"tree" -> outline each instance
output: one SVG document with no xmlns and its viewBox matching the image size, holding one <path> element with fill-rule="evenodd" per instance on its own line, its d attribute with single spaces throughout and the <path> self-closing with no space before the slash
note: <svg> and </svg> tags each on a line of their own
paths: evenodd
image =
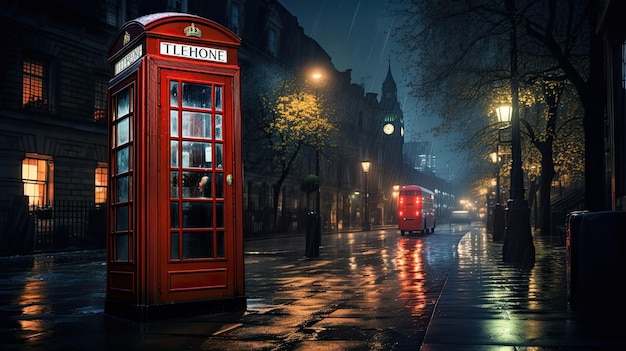
<svg viewBox="0 0 626 351">
<path fill-rule="evenodd" d="M 273 201 L 273 214 L 274 228 L 276 228 L 277 220 L 278 200 L 283 183 L 290 173 L 295 160 L 299 155 L 303 147 L 311 147 L 318 150 L 324 147 L 328 142 L 334 127 L 330 120 L 332 114 L 318 95 L 307 92 L 298 85 L 291 82 L 283 82 L 282 86 L 263 97 L 262 102 L 264 110 L 263 117 L 263 129 L 267 138 L 268 145 L 272 151 L 272 162 L 274 173 L 278 176 L 272 185 L 274 194 Z"/>
<path fill-rule="evenodd" d="M 571 111 L 558 105 L 559 96 L 558 92 L 543 94 L 553 89 L 543 89 L 552 84 L 562 84 L 576 93 L 577 99 L 568 99 L 568 103 L 582 107 L 575 110 L 583 115 L 586 147 L 586 191 L 604 192 L 596 184 L 603 184 L 603 167 L 597 165 L 603 159 L 597 148 L 602 145 L 601 123 L 597 118 L 603 116 L 597 105 L 604 88 L 598 84 L 597 60 L 590 56 L 598 41 L 593 32 L 593 19 L 597 14 L 592 6 L 585 6 L 584 2 L 517 0 L 514 13 L 507 12 L 501 3 L 492 1 L 422 2 L 397 0 L 403 20 L 398 26 L 397 35 L 411 64 L 409 73 L 413 95 L 425 101 L 432 110 L 439 112 L 444 121 L 438 131 L 461 130 L 466 131 L 465 145 L 473 145 L 468 139 L 486 126 L 482 118 L 507 88 L 510 77 L 508 36 L 511 29 L 511 16 L 515 16 L 518 24 L 518 44 L 520 87 L 522 92 L 535 92 L 537 102 L 542 109 L 543 129 L 537 130 L 538 124 L 530 128 L 530 123 L 525 123 L 525 140 L 533 144 L 541 158 L 543 195 L 548 193 L 544 187 L 555 173 L 552 166 L 556 139 L 570 139 L 559 143 L 572 143 L 582 138 L 575 135 L 577 115 L 568 115 Z M 597 209 L 603 206 L 587 197 L 587 208 Z"/>
</svg>

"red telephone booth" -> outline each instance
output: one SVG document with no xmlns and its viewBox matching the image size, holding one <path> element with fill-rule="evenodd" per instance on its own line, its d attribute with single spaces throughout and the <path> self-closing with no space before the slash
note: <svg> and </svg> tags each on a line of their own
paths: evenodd
<svg viewBox="0 0 626 351">
<path fill-rule="evenodd" d="M 240 38 L 224 27 L 201 17 L 178 13 L 159 13 L 138 18 L 127 23 L 122 27 L 110 51 L 109 60 L 113 66 L 115 75 L 109 84 L 109 175 L 107 249 L 107 281 L 105 313 L 134 320 L 148 320 L 168 316 L 228 309 L 245 308 L 242 208 L 243 192 L 241 146 L 240 71 L 237 60 Z"/>
</svg>

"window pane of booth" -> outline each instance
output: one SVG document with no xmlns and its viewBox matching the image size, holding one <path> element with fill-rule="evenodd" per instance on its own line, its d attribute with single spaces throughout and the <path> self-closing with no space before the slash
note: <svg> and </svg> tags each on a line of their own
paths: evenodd
<svg viewBox="0 0 626 351">
<path fill-rule="evenodd" d="M 213 258 L 213 236 L 211 232 L 183 232 L 183 259 L 200 258 Z"/>
<path fill-rule="evenodd" d="M 211 143 L 205 142 L 183 141 L 182 146 L 182 167 L 187 168 L 199 167 L 202 168 L 211 168 Z"/>
<path fill-rule="evenodd" d="M 221 258 L 225 257 L 225 247 L 224 232 L 220 231 L 216 233 L 216 249 L 217 253 L 216 257 L 220 257 Z"/>
<path fill-rule="evenodd" d="M 205 138 L 209 139 L 211 136 L 211 114 L 207 113 L 192 112 L 188 111 L 184 111 L 182 115 L 182 136 L 185 137 L 201 138 Z"/>
<path fill-rule="evenodd" d="M 219 228 L 223 228 L 224 226 L 224 205 L 222 202 L 218 202 L 214 205 L 216 205 L 216 227 Z"/>
<path fill-rule="evenodd" d="M 183 171 L 183 198 L 189 198 L 208 197 L 203 195 L 205 190 L 205 186 L 210 187 L 210 184 L 207 184 L 207 180 L 210 180 L 210 176 L 204 172 L 200 171 Z M 207 176 L 208 178 L 203 181 L 203 177 Z"/>
<path fill-rule="evenodd" d="M 129 229 L 129 222 L 128 205 L 123 205 L 125 206 L 121 206 L 117 207 L 116 212 L 116 231 L 125 231 Z"/>
<path fill-rule="evenodd" d="M 129 178 L 128 176 L 124 176 L 122 177 L 118 177 L 117 180 L 117 196 L 116 201 L 119 202 L 127 202 L 129 199 Z"/>
<path fill-rule="evenodd" d="M 222 115 L 220 114 L 216 114 L 215 117 L 215 140 L 223 140 L 222 131 Z"/>
<path fill-rule="evenodd" d="M 179 253 L 179 233 L 177 232 L 172 232 L 170 238 L 170 258 L 173 259 L 178 259 L 180 258 Z"/>
<path fill-rule="evenodd" d="M 215 168 L 218 169 L 222 169 L 223 167 L 223 144 L 219 143 L 216 143 L 215 146 L 216 150 L 215 151 L 215 157 L 216 161 Z"/>
<path fill-rule="evenodd" d="M 172 140 L 171 143 L 170 151 L 171 157 L 171 167 L 179 167 L 178 154 L 178 141 L 174 140 Z"/>
<path fill-rule="evenodd" d="M 130 103 L 129 92 L 130 91 L 126 90 L 117 95 L 117 108 L 116 113 L 117 111 L 116 117 L 117 119 L 121 118 L 126 115 L 129 114 L 130 110 Z"/>
<path fill-rule="evenodd" d="M 224 190 L 223 192 L 224 186 L 224 174 L 220 172 L 219 173 L 215 173 L 215 182 L 216 194 L 216 198 L 224 198 Z"/>
<path fill-rule="evenodd" d="M 220 111 L 222 110 L 222 87 L 220 86 L 215 86 L 215 110 Z"/>
<path fill-rule="evenodd" d="M 125 234 L 121 234 L 123 235 L 117 235 L 116 238 L 116 252 L 115 256 L 116 258 L 115 260 L 119 262 L 128 262 L 129 260 L 129 235 Z"/>
<path fill-rule="evenodd" d="M 211 92 L 211 85 L 203 84 L 183 83 L 183 90 L 182 97 L 183 107 L 188 108 L 212 109 Z"/>
<path fill-rule="evenodd" d="M 211 228 L 213 223 L 212 222 L 212 202 L 182 202 L 183 218 L 183 228 Z"/>
<path fill-rule="evenodd" d="M 117 146 L 125 144 L 129 142 L 130 138 L 130 118 L 127 117 L 120 120 L 117 126 Z"/>
<path fill-rule="evenodd" d="M 171 81 L 170 84 L 170 106 L 178 106 L 179 101 L 178 98 L 178 82 L 174 81 Z"/>
<path fill-rule="evenodd" d="M 179 228 L 179 204 L 177 201 L 174 201 L 170 202 L 170 228 L 175 229 L 175 228 Z"/>
<path fill-rule="evenodd" d="M 177 171 L 171 171 L 170 174 L 170 197 L 173 198 L 178 198 L 179 196 L 179 172 Z"/>
<path fill-rule="evenodd" d="M 178 111 L 176 110 L 171 110 L 170 113 L 170 134 L 173 136 L 177 136 L 178 134 Z"/>
<path fill-rule="evenodd" d="M 117 154 L 117 174 L 128 172 L 129 168 L 129 151 L 130 147 L 128 146 L 118 149 Z"/>
</svg>

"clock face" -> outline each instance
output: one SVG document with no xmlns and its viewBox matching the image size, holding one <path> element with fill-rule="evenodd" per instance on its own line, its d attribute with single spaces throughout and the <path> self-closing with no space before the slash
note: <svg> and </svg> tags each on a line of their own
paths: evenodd
<svg viewBox="0 0 626 351">
<path fill-rule="evenodd" d="M 394 132 L 394 128 L 393 124 L 389 123 L 384 125 L 383 130 L 384 133 L 389 135 L 393 133 Z"/>
</svg>

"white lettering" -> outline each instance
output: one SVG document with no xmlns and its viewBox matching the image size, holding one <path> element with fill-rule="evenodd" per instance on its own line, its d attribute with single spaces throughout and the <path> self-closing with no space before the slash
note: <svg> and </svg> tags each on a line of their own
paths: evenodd
<svg viewBox="0 0 626 351">
<path fill-rule="evenodd" d="M 188 45 L 164 42 L 160 42 L 160 53 L 163 55 L 173 56 L 199 60 L 220 62 L 227 63 L 227 58 L 226 51 L 218 49 L 212 48 Z"/>
<path fill-rule="evenodd" d="M 141 45 L 139 45 L 132 50 L 122 58 L 114 64 L 114 74 L 116 75 L 118 74 L 130 66 L 135 62 L 139 60 L 143 55 L 143 49 Z"/>
</svg>

